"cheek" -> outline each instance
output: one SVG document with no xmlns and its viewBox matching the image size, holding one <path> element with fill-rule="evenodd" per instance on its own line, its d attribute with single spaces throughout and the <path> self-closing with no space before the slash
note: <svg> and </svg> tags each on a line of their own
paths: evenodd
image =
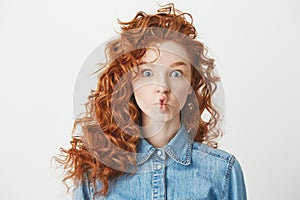
<svg viewBox="0 0 300 200">
<path fill-rule="evenodd" d="M 188 95 L 190 91 L 191 86 L 189 82 L 185 80 L 186 81 L 175 82 L 173 83 L 172 88 L 174 93 L 180 97 L 183 95 L 184 96 Z"/>
<path fill-rule="evenodd" d="M 140 88 L 134 91 L 134 96 L 136 101 L 140 108 L 142 105 L 146 105 L 149 102 L 151 98 L 151 94 L 148 87 L 143 87 L 141 88 Z"/>
<path fill-rule="evenodd" d="M 173 91 L 174 95 L 175 95 L 177 100 L 182 107 L 185 103 L 190 91 L 190 85 L 182 84 L 180 86 L 176 86 L 178 87 L 174 90 Z"/>
</svg>

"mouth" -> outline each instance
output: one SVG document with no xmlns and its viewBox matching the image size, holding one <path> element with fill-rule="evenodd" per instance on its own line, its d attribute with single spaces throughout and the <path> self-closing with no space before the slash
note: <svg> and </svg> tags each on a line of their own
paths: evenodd
<svg viewBox="0 0 300 200">
<path fill-rule="evenodd" d="M 166 104 L 161 104 L 160 108 L 165 112 L 169 109 L 168 108 Z"/>
<path fill-rule="evenodd" d="M 159 105 L 160 106 L 160 110 L 164 112 L 166 112 L 168 110 L 168 106 L 171 106 L 167 103 L 168 99 L 167 96 L 164 95 L 160 97 L 159 102 L 154 105 Z"/>
<path fill-rule="evenodd" d="M 159 101 L 161 102 L 154 105 L 159 105 L 161 110 L 164 112 L 166 112 L 168 109 L 167 105 L 168 106 L 170 105 L 162 102 L 164 101 Z"/>
</svg>

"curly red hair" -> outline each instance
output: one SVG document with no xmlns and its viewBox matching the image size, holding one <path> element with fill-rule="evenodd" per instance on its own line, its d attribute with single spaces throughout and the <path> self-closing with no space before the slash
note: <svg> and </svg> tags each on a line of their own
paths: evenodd
<svg viewBox="0 0 300 200">
<path fill-rule="evenodd" d="M 201 42 L 196 40 L 197 33 L 192 21 L 192 16 L 175 9 L 173 4 L 164 5 L 156 14 L 147 14 L 141 11 L 129 22 L 120 22 L 121 28 L 120 37 L 110 42 L 106 45 L 107 60 L 100 74 L 96 90 L 92 90 L 85 105 L 86 111 L 84 116 L 75 120 L 72 134 L 71 149 L 61 149 L 62 156 L 55 159 L 64 166 L 65 172 L 63 182 L 73 180 L 75 184 L 80 180 L 87 179 L 96 187 L 96 180 L 101 180 L 103 188 L 95 193 L 107 196 L 109 185 L 109 180 L 122 176 L 132 166 L 136 166 L 135 155 L 140 136 L 141 112 L 135 100 L 130 82 L 133 77 L 127 76 L 131 70 L 139 65 L 138 61 L 147 51 L 147 46 L 168 40 L 174 41 L 183 45 L 190 56 L 192 68 L 192 78 L 191 85 L 195 93 L 195 98 L 189 97 L 187 101 L 199 105 L 199 109 L 189 110 L 187 105 L 183 106 L 182 113 L 188 113 L 181 118 L 183 122 L 193 136 L 194 141 L 203 142 L 217 149 L 217 142 L 213 141 L 224 133 L 216 126 L 219 120 L 220 114 L 214 107 L 212 103 L 212 96 L 217 88 L 216 83 L 221 79 L 213 74 L 214 64 L 214 59 L 206 57 L 207 50 Z M 203 121 L 201 116 L 205 109 L 212 115 L 208 122 Z M 81 129 L 82 135 L 78 136 L 73 134 L 78 125 Z M 119 127 L 117 121 L 126 121 L 125 127 Z M 114 89 L 118 83 L 118 90 Z M 187 20 L 186 15 L 191 21 Z M 134 174 L 135 170 L 130 173 Z"/>
</svg>

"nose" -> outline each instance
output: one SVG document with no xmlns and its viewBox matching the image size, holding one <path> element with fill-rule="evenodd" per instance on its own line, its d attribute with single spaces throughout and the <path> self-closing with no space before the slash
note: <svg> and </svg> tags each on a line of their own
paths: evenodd
<svg viewBox="0 0 300 200">
<path fill-rule="evenodd" d="M 162 85 L 157 85 L 156 89 L 157 93 L 166 94 L 170 92 L 170 88 L 166 86 Z"/>
<path fill-rule="evenodd" d="M 158 76 L 157 84 L 156 89 L 157 93 L 166 94 L 170 92 L 170 90 L 168 76 L 163 73 Z"/>
</svg>

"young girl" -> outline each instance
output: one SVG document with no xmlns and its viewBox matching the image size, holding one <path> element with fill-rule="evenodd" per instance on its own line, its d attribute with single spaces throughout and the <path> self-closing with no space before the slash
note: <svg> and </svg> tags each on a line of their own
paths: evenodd
<svg viewBox="0 0 300 200">
<path fill-rule="evenodd" d="M 196 31 L 190 14 L 175 10 L 173 4 L 168 4 L 152 15 L 140 11 L 130 22 L 120 22 L 122 30 L 118 38 L 108 43 L 106 47 L 107 60 L 100 74 L 96 90 L 91 92 L 86 105 L 86 116 L 75 119 L 73 133 L 76 126 L 81 126 L 82 136 L 74 136 L 71 142 L 72 146 L 69 150 L 61 149 L 64 157 L 56 159 L 64 166 L 66 171 L 63 181 L 73 180 L 75 188 L 73 193 L 74 199 L 181 199 L 231 199 L 242 200 L 246 199 L 246 193 L 242 169 L 234 156 L 217 148 L 217 144 L 214 140 L 223 134 L 217 127 L 220 115 L 212 103 L 212 96 L 217 88 L 217 83 L 220 79 L 213 74 L 214 60 L 206 57 L 206 50 L 203 44 L 196 40 Z M 210 113 L 210 120 L 206 121 L 202 118 L 205 111 Z M 190 18 L 191 22 L 187 21 L 186 16 Z"/>
</svg>

